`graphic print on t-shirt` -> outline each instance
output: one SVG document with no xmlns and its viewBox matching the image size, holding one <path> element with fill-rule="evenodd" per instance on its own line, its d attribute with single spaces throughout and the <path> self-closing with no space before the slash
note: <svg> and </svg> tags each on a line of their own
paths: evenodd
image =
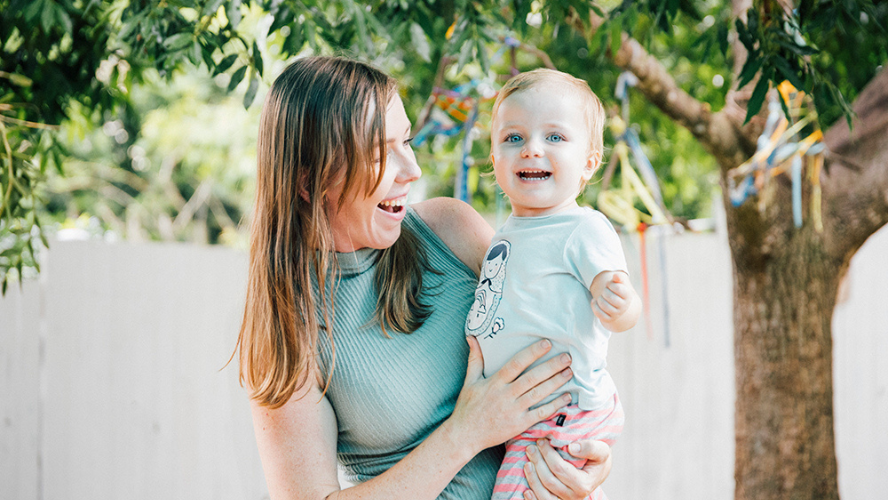
<svg viewBox="0 0 888 500">
<path fill-rule="evenodd" d="M 492 337 L 505 326 L 503 319 L 495 316 L 497 308 L 502 297 L 507 262 L 510 254 L 511 246 L 509 240 L 500 240 L 491 246 L 482 266 L 480 281 L 476 289 L 474 302 L 469 312 L 466 322 L 466 335 Z"/>
</svg>

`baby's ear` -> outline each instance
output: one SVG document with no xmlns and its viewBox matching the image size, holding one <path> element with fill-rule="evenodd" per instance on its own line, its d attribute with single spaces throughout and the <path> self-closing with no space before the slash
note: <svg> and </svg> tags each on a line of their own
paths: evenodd
<svg viewBox="0 0 888 500">
<path fill-rule="evenodd" d="M 584 178 L 587 182 L 590 179 L 600 166 L 601 162 L 602 155 L 600 151 L 596 150 L 592 150 L 589 155 L 587 159 L 587 163 L 584 170 Z"/>
</svg>

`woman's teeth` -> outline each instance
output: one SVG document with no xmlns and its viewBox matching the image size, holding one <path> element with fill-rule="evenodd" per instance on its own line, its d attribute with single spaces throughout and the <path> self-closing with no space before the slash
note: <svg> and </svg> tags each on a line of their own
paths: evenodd
<svg viewBox="0 0 888 500">
<path fill-rule="evenodd" d="M 406 200 L 403 198 L 398 198 L 400 199 L 384 201 L 378 204 L 378 207 L 383 210 L 392 213 L 399 213 L 403 209 Z"/>
<path fill-rule="evenodd" d="M 518 176 L 523 180 L 540 181 L 545 180 L 551 177 L 551 173 L 549 172 L 538 170 L 532 170 L 528 171 L 519 171 Z"/>
</svg>

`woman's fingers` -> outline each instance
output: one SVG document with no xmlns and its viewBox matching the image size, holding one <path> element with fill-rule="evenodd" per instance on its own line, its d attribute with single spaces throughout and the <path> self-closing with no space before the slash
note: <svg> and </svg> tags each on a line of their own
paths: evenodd
<svg viewBox="0 0 888 500">
<path fill-rule="evenodd" d="M 574 468 L 571 464 L 563 460 L 552 447 L 548 445 L 548 440 L 539 440 L 536 446 L 532 445 L 527 447 L 527 454 L 531 467 L 525 467 L 525 474 L 530 488 L 539 499 L 560 499 L 564 500 L 585 498 L 584 495 L 573 490 L 560 480 L 553 469 L 558 469 L 564 466 Z M 553 453 L 555 457 L 550 456 Z"/>
<path fill-rule="evenodd" d="M 587 466 L 594 465 L 599 465 L 610 462 L 611 458 L 611 451 L 609 446 L 605 442 L 594 440 L 580 440 L 570 444 L 568 448 L 568 453 L 577 458 L 585 458 L 587 461 Z"/>
<path fill-rule="evenodd" d="M 538 389 L 540 385 L 554 377 L 557 379 L 557 374 L 569 366 L 571 361 L 570 355 L 566 353 L 562 353 L 532 368 L 518 378 L 513 385 L 517 396 L 523 395 L 535 389 Z M 556 388 L 551 388 L 534 402 L 537 402 L 550 394 Z"/>
<path fill-rule="evenodd" d="M 519 402 L 522 407 L 531 408 L 548 397 L 560 387 L 569 381 L 573 374 L 570 368 L 565 368 L 545 381 L 537 385 L 519 397 Z M 533 411 L 533 417 L 538 419 L 537 421 L 547 419 L 558 410 L 565 406 L 571 402 L 571 398 L 569 394 L 565 394 L 545 405 L 543 405 Z"/>
<path fill-rule="evenodd" d="M 524 467 L 524 473 L 530 489 L 524 492 L 524 500 L 550 500 L 555 498 L 541 483 L 536 473 L 536 469 L 533 464 L 533 462 L 528 462 Z"/>
<path fill-rule="evenodd" d="M 483 371 L 483 357 L 477 338 L 473 336 L 467 336 L 466 340 L 469 346 L 469 353 L 467 370 L 465 380 L 465 385 L 468 385 L 482 377 Z"/>
<path fill-rule="evenodd" d="M 514 356 L 498 371 L 496 376 L 502 379 L 503 382 L 510 383 L 514 381 L 535 361 L 541 357 L 551 349 L 551 342 L 547 338 L 537 342 L 520 351 Z M 541 378 L 529 386 L 531 387 L 548 378 L 551 374 Z"/>
<path fill-rule="evenodd" d="M 557 498 L 564 499 L 585 499 L 608 478 L 612 463 L 610 448 L 607 444 L 600 441 L 584 440 L 571 443 L 567 451 L 575 457 L 588 460 L 582 469 L 577 469 L 562 458 L 558 451 L 551 447 L 548 440 L 538 440 L 537 446 L 529 446 L 527 454 L 530 461 L 532 474 L 526 474 L 527 480 L 535 496 L 541 499 Z"/>
<path fill-rule="evenodd" d="M 601 485 L 608 476 L 612 466 L 612 457 L 610 447 L 602 441 L 584 440 L 571 443 L 567 451 L 572 455 L 579 458 L 586 458 L 587 461 L 582 470 L 588 480 L 591 481 L 592 489 Z"/>
</svg>

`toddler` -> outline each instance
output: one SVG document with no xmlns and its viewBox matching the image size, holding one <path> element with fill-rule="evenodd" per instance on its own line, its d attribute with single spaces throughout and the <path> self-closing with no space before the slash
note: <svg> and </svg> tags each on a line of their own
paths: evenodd
<svg viewBox="0 0 888 500">
<path fill-rule="evenodd" d="M 486 255 L 474 301 L 466 322 L 466 335 L 477 336 L 483 355 L 485 377 L 497 372 L 515 353 L 543 337 L 551 340 L 553 349 L 533 366 L 562 353 L 570 353 L 572 378 L 562 389 L 572 395 L 571 404 L 506 443 L 506 456 L 496 478 L 493 499 L 520 499 L 528 488 L 524 473 L 527 446 L 546 436 L 566 460 L 580 468 L 585 464 L 566 452 L 568 444 L 579 439 L 596 439 L 612 444 L 623 428 L 623 412 L 613 381 L 605 368 L 609 335 L 635 326 L 642 304 L 628 278 L 625 259 L 617 233 L 602 213 L 577 204 L 576 198 L 601 163 L 605 114 L 599 100 L 584 81 L 558 71 L 541 69 L 513 76 L 501 90 L 494 104 L 491 133 L 491 158 L 498 183 L 511 202 L 512 214 L 497 232 Z M 564 393 L 558 391 L 539 404 L 545 404 Z M 605 498 L 599 487 L 591 498 Z"/>
</svg>

